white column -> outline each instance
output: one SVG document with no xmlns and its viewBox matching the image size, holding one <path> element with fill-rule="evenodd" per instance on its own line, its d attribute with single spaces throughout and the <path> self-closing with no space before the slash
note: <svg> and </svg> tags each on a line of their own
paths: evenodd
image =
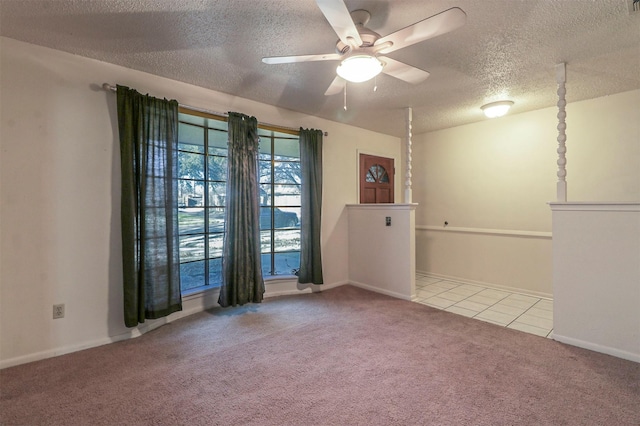
<svg viewBox="0 0 640 426">
<path fill-rule="evenodd" d="M 558 179 L 557 186 L 557 202 L 567 202 L 566 161 L 566 125 L 565 121 L 566 117 L 566 113 L 565 109 L 566 105 L 566 89 L 565 85 L 566 81 L 566 63 L 561 63 L 556 66 L 556 75 L 558 87 L 557 91 L 558 97 L 558 115 L 557 113 L 558 123 L 557 129 L 558 131 L 558 150 L 557 148 L 558 158 L 557 162 L 558 168 L 557 175 Z"/>
<path fill-rule="evenodd" d="M 405 167 L 406 171 L 405 175 L 404 194 L 404 203 L 408 204 L 412 203 L 412 133 L 412 108 L 408 107 L 406 110 L 405 121 L 406 119 L 405 160 Z"/>
</svg>

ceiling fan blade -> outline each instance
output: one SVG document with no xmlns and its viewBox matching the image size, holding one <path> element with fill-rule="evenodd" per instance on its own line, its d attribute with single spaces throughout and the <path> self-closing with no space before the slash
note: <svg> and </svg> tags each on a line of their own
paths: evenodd
<svg viewBox="0 0 640 426">
<path fill-rule="evenodd" d="M 340 77 L 336 76 L 328 88 L 325 93 L 325 96 L 329 96 L 340 93 L 344 88 L 346 81 Z"/>
<path fill-rule="evenodd" d="M 342 42 L 350 47 L 354 44 L 358 47 L 362 45 L 363 43 L 349 12 L 343 0 L 315 0 L 318 6 Z"/>
<path fill-rule="evenodd" d="M 316 61 L 337 60 L 341 59 L 342 55 L 335 53 L 330 54 L 308 55 L 292 56 L 268 57 L 262 58 L 262 62 L 266 64 L 279 64 L 292 63 L 305 62 Z"/>
<path fill-rule="evenodd" d="M 380 60 L 385 63 L 385 65 L 382 72 L 386 74 L 412 84 L 418 84 L 426 80 L 430 74 L 426 71 L 420 69 L 387 57 L 380 58 Z"/>
<path fill-rule="evenodd" d="M 388 47 L 381 48 L 378 53 L 386 54 L 394 51 L 437 36 L 454 30 L 462 26 L 466 21 L 466 13 L 459 8 L 455 7 L 435 15 L 381 38 L 376 41 L 375 46 L 389 42 L 393 43 Z"/>
</svg>

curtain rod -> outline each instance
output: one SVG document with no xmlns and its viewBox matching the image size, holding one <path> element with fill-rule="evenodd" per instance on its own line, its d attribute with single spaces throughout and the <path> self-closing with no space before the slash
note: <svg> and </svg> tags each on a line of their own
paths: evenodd
<svg viewBox="0 0 640 426">
<path fill-rule="evenodd" d="M 216 115 L 223 117 L 228 117 L 228 113 L 223 113 L 191 106 L 179 103 L 180 107 L 198 112 L 209 114 Z M 298 132 L 299 132 L 300 128 L 293 128 L 279 125 L 275 125 L 267 123 L 259 123 L 265 126 Z M 117 87 L 108 83 L 103 83 L 102 88 L 106 91 L 117 92 Z M 328 132 L 323 132 L 324 137 L 328 136 Z"/>
</svg>

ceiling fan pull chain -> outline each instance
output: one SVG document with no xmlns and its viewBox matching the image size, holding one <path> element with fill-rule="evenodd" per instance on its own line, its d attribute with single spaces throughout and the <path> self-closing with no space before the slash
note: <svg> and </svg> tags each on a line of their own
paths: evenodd
<svg viewBox="0 0 640 426">
<path fill-rule="evenodd" d="M 347 85 L 348 85 L 345 81 L 344 90 L 344 105 L 343 107 L 346 112 L 347 109 Z"/>
<path fill-rule="evenodd" d="M 374 79 L 374 86 L 373 91 L 376 92 L 377 90 L 377 76 L 375 76 Z"/>
</svg>

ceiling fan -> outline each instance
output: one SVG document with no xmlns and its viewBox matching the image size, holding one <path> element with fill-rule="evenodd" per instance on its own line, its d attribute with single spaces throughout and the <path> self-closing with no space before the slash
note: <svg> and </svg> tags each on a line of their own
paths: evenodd
<svg viewBox="0 0 640 426">
<path fill-rule="evenodd" d="M 384 56 L 395 51 L 451 31 L 461 27 L 466 22 L 466 14 L 458 7 L 451 8 L 383 37 L 366 27 L 371 15 L 367 10 L 356 10 L 350 13 L 343 0 L 315 0 L 318 6 L 339 38 L 336 47 L 336 53 L 294 56 L 266 57 L 261 60 L 267 64 L 278 64 L 317 61 L 342 61 L 336 71 L 337 75 L 324 95 L 332 95 L 338 93 L 345 87 L 346 81 L 361 82 L 369 80 L 381 72 L 409 83 L 416 84 L 423 82 L 430 74 L 426 71 Z"/>
</svg>

